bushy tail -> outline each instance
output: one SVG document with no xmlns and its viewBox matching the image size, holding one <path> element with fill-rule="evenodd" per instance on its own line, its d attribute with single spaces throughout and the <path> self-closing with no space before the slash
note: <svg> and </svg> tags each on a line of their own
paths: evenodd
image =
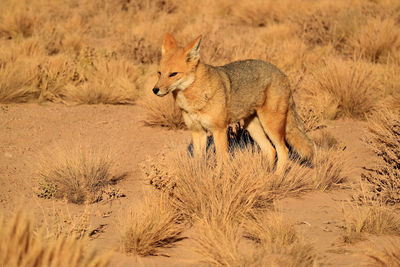
<svg viewBox="0 0 400 267">
<path fill-rule="evenodd" d="M 304 128 L 303 123 L 295 109 L 295 104 L 292 97 L 291 97 L 290 101 L 286 127 L 286 141 L 297 154 L 304 160 L 311 161 L 313 157 L 314 153 L 314 144 L 312 140 L 306 135 Z"/>
</svg>

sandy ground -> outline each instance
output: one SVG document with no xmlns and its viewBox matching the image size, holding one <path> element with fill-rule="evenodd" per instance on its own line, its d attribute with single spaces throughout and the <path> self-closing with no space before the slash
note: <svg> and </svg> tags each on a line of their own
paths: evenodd
<svg viewBox="0 0 400 267">
<path fill-rule="evenodd" d="M 37 219 L 48 225 L 51 218 L 58 213 L 71 216 L 84 210 L 90 215 L 90 231 L 97 229 L 98 232 L 88 244 L 103 251 L 113 250 L 112 266 L 199 266 L 199 257 L 192 251 L 190 238 L 183 240 L 174 248 L 167 250 L 171 257 L 138 257 L 126 255 L 120 252 L 119 233 L 122 222 L 128 209 L 140 203 L 150 186 L 144 182 L 139 164 L 149 156 L 153 155 L 166 146 L 187 146 L 190 141 L 190 133 L 183 131 L 170 131 L 158 128 L 145 127 L 141 121 L 144 112 L 138 106 L 124 105 L 88 105 L 70 106 L 50 103 L 41 105 L 37 104 L 20 104 L 0 105 L 0 212 L 8 216 L 21 206 L 32 211 Z M 116 186 L 127 196 L 111 201 L 102 202 L 86 206 L 80 206 L 60 201 L 39 199 L 35 194 L 37 186 L 37 172 L 36 163 L 39 156 L 58 144 L 76 142 L 89 143 L 95 146 L 106 146 L 116 152 L 116 169 L 121 172 L 127 172 L 128 176 Z M 312 243 L 317 251 L 320 266 L 342 266 L 359 265 L 362 260 L 358 253 L 369 244 L 368 240 L 352 245 L 346 245 L 341 240 L 344 225 L 341 207 L 349 199 L 351 191 L 347 188 L 326 193 L 318 192 L 307 193 L 298 198 L 286 198 L 275 203 L 276 208 L 288 216 L 296 225 L 296 229 L 303 232 Z M 364 123 L 351 121 L 335 121 L 327 124 L 327 128 L 339 141 L 349 159 L 348 163 L 351 168 L 350 178 L 357 181 L 362 167 L 371 160 L 371 155 L 365 148 L 360 139 L 364 132 Z"/>
</svg>

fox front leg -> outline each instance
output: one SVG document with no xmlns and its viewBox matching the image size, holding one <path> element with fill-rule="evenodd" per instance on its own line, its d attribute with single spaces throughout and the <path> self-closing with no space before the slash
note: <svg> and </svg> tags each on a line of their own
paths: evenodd
<svg viewBox="0 0 400 267">
<path fill-rule="evenodd" d="M 192 131 L 193 150 L 195 158 L 196 157 L 202 157 L 204 154 L 206 150 L 207 138 L 207 133 L 204 131 Z"/>
<path fill-rule="evenodd" d="M 226 128 L 221 129 L 215 130 L 213 132 L 214 141 L 216 149 L 217 158 L 217 162 L 220 164 L 225 162 L 225 161 L 228 157 L 228 141 L 227 137 Z"/>
</svg>

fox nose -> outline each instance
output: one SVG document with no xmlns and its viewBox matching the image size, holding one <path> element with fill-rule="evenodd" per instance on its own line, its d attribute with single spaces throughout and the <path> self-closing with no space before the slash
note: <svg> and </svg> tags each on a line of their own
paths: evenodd
<svg viewBox="0 0 400 267">
<path fill-rule="evenodd" d="M 157 95 L 158 91 L 159 93 L 159 88 L 153 88 L 153 93 Z"/>
</svg>

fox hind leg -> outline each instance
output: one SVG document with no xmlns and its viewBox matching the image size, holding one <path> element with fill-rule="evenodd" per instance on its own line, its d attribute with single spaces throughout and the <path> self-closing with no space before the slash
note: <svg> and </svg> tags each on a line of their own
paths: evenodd
<svg viewBox="0 0 400 267">
<path fill-rule="evenodd" d="M 277 153 L 278 161 L 277 159 L 276 173 L 280 174 L 284 172 L 285 166 L 288 159 L 288 149 L 285 142 L 285 132 L 287 112 L 287 104 L 283 102 L 281 105 L 277 104 L 275 106 L 271 105 L 268 106 L 268 100 L 257 112 L 257 115 L 265 132 L 274 145 Z"/>
<path fill-rule="evenodd" d="M 274 165 L 276 154 L 275 148 L 272 145 L 270 141 L 267 137 L 265 132 L 257 116 L 254 116 L 247 121 L 246 122 L 246 128 L 250 135 L 253 139 L 260 147 L 262 152 L 267 155 L 271 170 L 272 170 Z"/>
</svg>

